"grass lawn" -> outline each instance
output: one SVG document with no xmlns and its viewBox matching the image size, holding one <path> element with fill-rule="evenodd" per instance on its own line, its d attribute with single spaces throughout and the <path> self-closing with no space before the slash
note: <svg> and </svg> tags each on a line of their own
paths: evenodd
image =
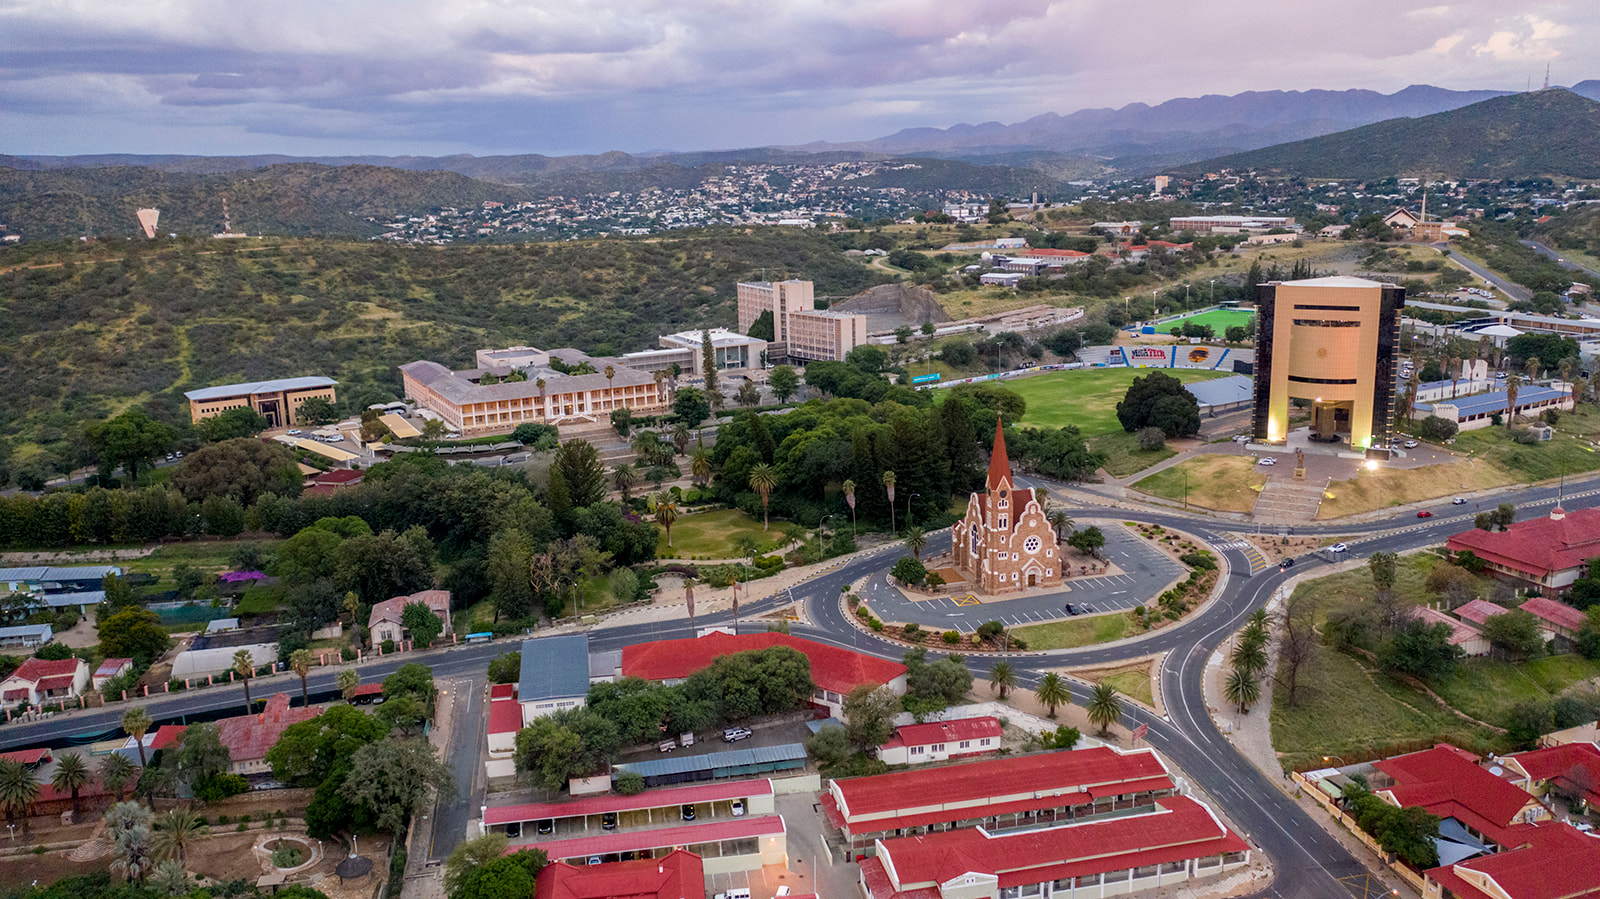
<svg viewBox="0 0 1600 899">
<path fill-rule="evenodd" d="M 1573 411 L 1562 413 L 1555 427 L 1556 435 L 1551 441 L 1530 445 L 1518 445 L 1503 428 L 1490 427 L 1463 433 L 1456 438 L 1455 449 L 1459 452 L 1471 452 L 1479 458 L 1502 469 L 1519 481 L 1536 481 L 1600 469 L 1600 454 L 1584 442 L 1600 435 L 1600 413 L 1595 406 L 1585 403 Z"/>
<path fill-rule="evenodd" d="M 1136 436 L 1120 429 L 1089 440 L 1089 448 L 1093 451 L 1103 453 L 1106 458 L 1104 470 L 1113 477 L 1129 477 L 1177 454 L 1172 448 L 1149 451 L 1139 449 Z"/>
<path fill-rule="evenodd" d="M 1319 623 L 1327 618 L 1330 613 L 1370 601 L 1373 593 L 1371 572 L 1365 565 L 1349 570 L 1301 583 L 1294 591 L 1297 598 L 1313 595 L 1318 598 L 1318 616 Z M 1418 604 L 1438 598 L 1424 588 L 1427 575 L 1443 560 L 1430 553 L 1413 553 L 1400 557 L 1397 567 L 1395 593 L 1403 601 Z M 1490 582 L 1486 579 L 1480 579 L 1478 595 L 1487 595 Z"/>
<path fill-rule="evenodd" d="M 1126 613 L 1113 613 L 1017 628 L 1012 631 L 1025 640 L 1030 650 L 1048 650 L 1070 648 L 1114 641 L 1126 635 L 1129 622 Z"/>
<path fill-rule="evenodd" d="M 1148 370 L 1116 368 L 1053 372 L 1001 382 L 1000 386 L 1021 396 L 1027 401 L 1027 409 L 1020 423 L 1031 427 L 1054 428 L 1075 424 L 1087 438 L 1123 431 L 1115 413 L 1116 404 L 1122 400 L 1133 379 L 1149 374 Z M 1185 369 L 1161 370 L 1186 384 L 1229 375 L 1233 373 Z M 936 401 L 941 401 L 943 391 L 935 391 Z"/>
<path fill-rule="evenodd" d="M 681 516 L 673 525 L 671 549 L 667 546 L 664 529 L 657 528 L 661 531 L 658 547 L 658 558 L 717 559 L 739 558 L 740 552 L 736 545 L 737 538 L 747 535 L 759 542 L 763 553 L 789 542 L 775 522 L 771 530 L 763 531 L 761 522 L 738 510 L 726 509 Z"/>
<path fill-rule="evenodd" d="M 953 319 L 965 319 L 1039 305 L 1052 305 L 1063 308 L 1068 308 L 1083 305 L 1083 301 L 1067 294 L 1024 293 L 1008 288 L 996 286 L 985 286 L 975 289 L 957 290 L 938 295 L 940 304 Z"/>
<path fill-rule="evenodd" d="M 1430 683 L 1431 687 L 1455 708 L 1480 720 L 1503 726 L 1513 706 L 1522 701 L 1552 699 L 1573 684 L 1600 675 L 1600 661 L 1588 660 L 1576 655 L 1564 655 L 1545 658 L 1519 664 L 1483 659 L 1464 660 L 1449 677 Z"/>
<path fill-rule="evenodd" d="M 1187 501 L 1192 504 L 1220 511 L 1250 512 L 1267 477 L 1257 469 L 1254 458 L 1246 456 L 1222 455 L 1201 455 L 1165 469 L 1135 483 L 1134 488 L 1153 495 L 1182 502 L 1187 488 Z"/>
<path fill-rule="evenodd" d="M 1154 704 L 1152 683 L 1148 670 L 1142 669 L 1116 673 L 1100 678 L 1098 683 L 1108 684 L 1122 694 L 1153 708 Z"/>
<path fill-rule="evenodd" d="M 1199 326 L 1211 326 L 1218 337 L 1223 335 L 1228 327 L 1238 326 L 1243 327 L 1248 325 L 1255 315 L 1254 310 L 1236 309 L 1209 311 L 1170 322 L 1165 322 L 1155 327 L 1161 333 L 1170 333 L 1170 329 L 1187 322 L 1192 322 Z"/>
<path fill-rule="evenodd" d="M 179 563 L 186 563 L 194 568 L 214 573 L 230 570 L 229 557 L 240 544 L 253 542 L 269 555 L 275 546 L 283 541 L 275 538 L 257 540 L 229 541 L 193 541 L 161 545 L 148 556 L 138 559 L 116 562 L 126 571 L 147 573 L 169 578 L 172 571 Z"/>
</svg>

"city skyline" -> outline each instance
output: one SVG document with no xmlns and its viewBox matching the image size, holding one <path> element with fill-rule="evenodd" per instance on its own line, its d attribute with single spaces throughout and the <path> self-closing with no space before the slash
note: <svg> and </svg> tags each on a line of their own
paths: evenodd
<svg viewBox="0 0 1600 899">
<path fill-rule="evenodd" d="M 1582 51 L 1600 37 L 1600 8 L 1554 0 L 1523 4 L 1513 13 L 1484 0 L 1403 10 L 1368 0 L 1277 16 L 1243 3 L 1145 6 L 1136 17 L 1108 3 L 1009 0 L 977 7 L 912 0 L 854 8 L 803 1 L 784 5 L 602 2 L 556 9 L 477 4 L 285 4 L 235 9 L 180 0 L 164 5 L 7 0 L 0 8 L 0 153 L 364 154 L 546 153 L 681 151 L 868 140 L 906 128 L 1024 120 L 1036 115 L 1250 90 L 1367 89 L 1389 93 L 1418 82 L 1453 89 L 1516 90 L 1541 83 L 1548 65 L 1556 85 L 1594 78 Z"/>
</svg>

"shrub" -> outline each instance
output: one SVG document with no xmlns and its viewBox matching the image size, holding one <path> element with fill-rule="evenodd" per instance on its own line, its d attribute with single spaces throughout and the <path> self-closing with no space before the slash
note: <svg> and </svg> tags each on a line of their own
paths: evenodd
<svg viewBox="0 0 1600 899">
<path fill-rule="evenodd" d="M 395 650 L 395 642 L 391 639 L 386 639 L 381 643 L 382 652 L 385 654 L 392 654 Z"/>
<path fill-rule="evenodd" d="M 643 776 L 637 772 L 631 771 L 624 771 L 616 777 L 616 788 L 618 793 L 628 796 L 637 795 L 645 789 L 645 782 Z"/>
<path fill-rule="evenodd" d="M 876 632 L 881 632 L 884 628 L 884 623 L 880 620 L 874 618 L 869 621 L 869 627 Z"/>
<path fill-rule="evenodd" d="M 1146 451 L 1153 451 L 1162 449 L 1165 445 L 1166 435 L 1159 427 L 1146 427 L 1139 430 L 1136 434 L 1136 439 L 1140 449 Z"/>
<path fill-rule="evenodd" d="M 241 775 L 223 773 L 200 778 L 194 785 L 195 797 L 208 803 L 246 792 L 249 788 L 248 781 Z M 248 821 L 248 815 L 241 820 Z"/>
<path fill-rule="evenodd" d="M 952 630 L 947 630 L 942 635 L 943 642 L 947 644 L 956 644 L 961 640 L 959 632 Z"/>
<path fill-rule="evenodd" d="M 939 574 L 930 572 L 925 578 L 925 584 L 931 588 L 937 588 L 942 586 L 946 583 L 943 577 Z"/>
</svg>

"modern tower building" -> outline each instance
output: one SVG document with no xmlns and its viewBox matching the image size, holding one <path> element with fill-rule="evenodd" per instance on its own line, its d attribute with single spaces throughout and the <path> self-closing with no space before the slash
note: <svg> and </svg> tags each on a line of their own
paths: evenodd
<svg viewBox="0 0 1600 899">
<path fill-rule="evenodd" d="M 1291 400 L 1304 400 L 1311 404 L 1310 430 L 1313 441 L 1339 442 L 1375 454 L 1386 454 L 1392 439 L 1400 313 L 1404 305 L 1404 289 L 1393 285 L 1350 277 L 1339 276 L 1257 285 L 1256 292 L 1259 309 L 1254 380 L 1254 436 L 1257 441 L 1282 444 L 1288 437 Z"/>
</svg>

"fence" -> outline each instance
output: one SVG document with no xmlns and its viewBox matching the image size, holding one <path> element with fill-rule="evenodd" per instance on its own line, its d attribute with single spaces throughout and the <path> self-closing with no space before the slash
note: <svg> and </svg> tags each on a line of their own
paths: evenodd
<svg viewBox="0 0 1600 899">
<path fill-rule="evenodd" d="M 1381 863 L 1399 876 L 1420 893 L 1425 893 L 1425 878 L 1382 848 L 1375 839 L 1360 829 L 1352 818 L 1338 805 L 1336 801 L 1297 770 L 1292 776 L 1293 781 L 1329 813 L 1354 837 L 1373 852 Z"/>
</svg>

